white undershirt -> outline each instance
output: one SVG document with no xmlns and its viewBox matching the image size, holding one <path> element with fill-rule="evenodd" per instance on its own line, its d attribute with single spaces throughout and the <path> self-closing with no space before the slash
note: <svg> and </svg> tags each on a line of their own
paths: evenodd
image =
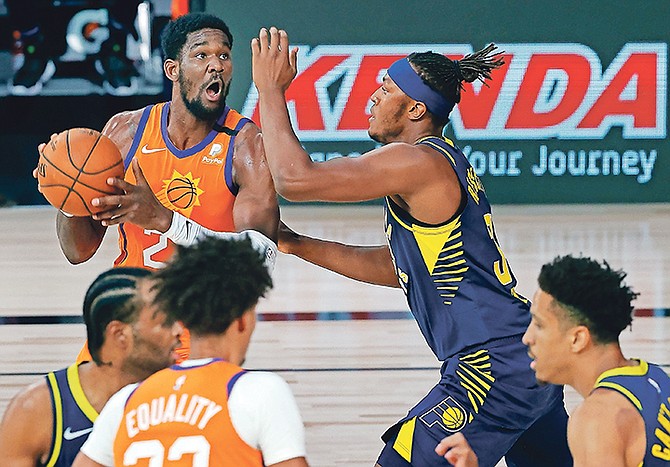
<svg viewBox="0 0 670 467">
<path fill-rule="evenodd" d="M 251 371 L 242 375 L 235 383 L 228 400 L 228 407 L 232 424 L 241 439 L 251 446 L 261 451 L 265 465 L 269 466 L 289 459 L 306 456 L 304 426 L 296 403 L 288 384 L 279 376 L 270 372 Z M 94 428 L 81 450 L 89 459 L 108 467 L 114 466 L 113 447 L 114 439 L 121 423 L 126 402 L 138 384 L 132 384 L 123 388 L 110 398 L 95 422 Z M 180 364 L 186 366 L 203 364 L 209 360 L 191 360 Z"/>
</svg>

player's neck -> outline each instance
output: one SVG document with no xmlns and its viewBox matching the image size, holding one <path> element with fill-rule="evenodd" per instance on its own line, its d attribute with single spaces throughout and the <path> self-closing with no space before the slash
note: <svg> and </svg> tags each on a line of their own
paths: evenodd
<svg viewBox="0 0 670 467">
<path fill-rule="evenodd" d="M 584 355 L 580 360 L 579 365 L 576 365 L 572 374 L 572 381 L 568 383 L 583 397 L 587 397 L 591 392 L 598 378 L 606 371 L 621 367 L 638 365 L 638 361 L 627 359 L 624 357 L 618 344 L 595 345 L 588 351 L 588 355 Z"/>
<path fill-rule="evenodd" d="M 109 398 L 115 393 L 123 387 L 138 380 L 123 374 L 118 368 L 111 365 L 98 365 L 92 362 L 88 362 L 79 366 L 79 376 L 82 389 L 87 399 L 93 408 L 99 413 Z"/>
<path fill-rule="evenodd" d="M 170 140 L 178 149 L 183 150 L 194 146 L 199 143 L 212 131 L 216 118 L 211 121 L 199 119 L 190 112 L 181 100 L 173 100 L 170 105 L 168 117 L 167 130 Z"/>
<path fill-rule="evenodd" d="M 432 125 L 415 123 L 417 124 L 408 125 L 399 136 L 396 141 L 410 144 L 414 144 L 420 140 L 429 137 L 436 137 L 441 138 L 442 133 L 442 129 Z"/>
<path fill-rule="evenodd" d="M 242 362 L 238 357 L 239 353 L 223 335 L 213 335 L 197 336 L 191 333 L 191 338 L 189 359 L 219 358 L 234 364 L 238 365 Z"/>
</svg>

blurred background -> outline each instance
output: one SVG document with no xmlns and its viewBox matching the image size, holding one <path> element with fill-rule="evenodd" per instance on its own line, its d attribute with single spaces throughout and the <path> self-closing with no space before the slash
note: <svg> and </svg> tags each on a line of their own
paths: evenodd
<svg viewBox="0 0 670 467">
<path fill-rule="evenodd" d="M 667 127 L 667 90 L 670 2 L 597 1 L 475 2 L 459 1 L 386 2 L 343 0 L 337 2 L 248 0 L 244 2 L 169 0 L 0 0 L 0 205 L 45 204 L 30 174 L 37 161 L 36 145 L 47 140 L 52 133 L 78 126 L 100 129 L 113 114 L 170 98 L 162 73 L 159 33 L 171 16 L 186 9 L 216 13 L 227 22 L 234 37 L 234 81 L 227 103 L 250 117 L 257 117 L 255 89 L 251 81 L 249 42 L 262 26 L 278 25 L 288 31 L 292 44 L 299 46 L 299 74 L 287 95 L 295 129 L 314 160 L 356 156 L 374 147 L 366 134 L 369 98 L 388 64 L 412 51 L 435 50 L 456 58 L 495 42 L 504 53 L 507 66 L 495 71 L 489 87 L 468 83 L 445 135 L 456 140 L 482 179 L 493 204 L 638 203 L 670 202 Z"/>
</svg>

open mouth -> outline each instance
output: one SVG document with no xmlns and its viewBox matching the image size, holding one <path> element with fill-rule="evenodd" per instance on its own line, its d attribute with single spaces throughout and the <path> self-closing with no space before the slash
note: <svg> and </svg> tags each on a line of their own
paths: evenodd
<svg viewBox="0 0 670 467">
<path fill-rule="evenodd" d="M 206 94 L 209 100 L 218 100 L 222 92 L 223 88 L 223 83 L 219 80 L 214 80 L 207 86 L 206 90 Z"/>
</svg>

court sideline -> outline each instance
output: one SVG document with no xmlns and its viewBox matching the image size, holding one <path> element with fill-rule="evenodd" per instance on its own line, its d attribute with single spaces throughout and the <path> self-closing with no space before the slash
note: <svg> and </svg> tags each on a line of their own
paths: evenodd
<svg viewBox="0 0 670 467">
<path fill-rule="evenodd" d="M 371 466 L 382 445 L 378 437 L 435 383 L 439 367 L 408 314 L 403 295 L 399 290 L 360 284 L 312 266 L 296 258 L 280 255 L 274 276 L 275 288 L 259 306 L 260 319 L 245 366 L 277 371 L 289 382 L 298 400 L 307 428 L 308 459 L 313 466 Z M 639 205 L 537 206 L 494 206 L 497 236 L 519 281 L 518 292 L 532 297 L 539 266 L 559 254 L 572 253 L 607 259 L 612 266 L 629 271 L 629 283 L 642 294 L 636 303 L 639 312 L 630 332 L 624 332 L 621 343 L 627 355 L 644 357 L 670 368 L 670 318 L 664 317 L 670 304 L 670 205 L 664 204 Z M 84 290 L 97 274 L 110 266 L 115 254 L 115 233 L 110 230 L 100 251 L 86 265 L 70 266 L 58 249 L 54 226 L 54 211 L 51 207 L 0 208 L 0 288 L 3 298 L 0 308 L 0 349 L 4 356 L 0 368 L 0 414 L 15 391 L 45 372 L 71 363 L 83 340 L 84 326 L 67 320 L 79 315 Z M 295 230 L 318 237 L 359 244 L 375 244 L 384 241 L 381 206 L 282 206 L 282 219 Z M 579 398 L 573 391 L 567 391 L 567 408 L 574 407 Z"/>
</svg>

